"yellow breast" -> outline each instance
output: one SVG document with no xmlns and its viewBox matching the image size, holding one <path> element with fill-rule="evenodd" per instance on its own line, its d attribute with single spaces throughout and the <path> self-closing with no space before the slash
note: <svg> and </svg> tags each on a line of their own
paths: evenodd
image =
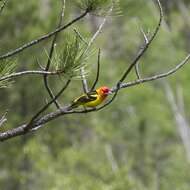
<svg viewBox="0 0 190 190">
<path fill-rule="evenodd" d="M 99 96 L 101 95 L 97 96 L 97 99 L 93 101 L 91 101 L 87 103 L 84 104 L 84 106 L 91 107 L 95 107 L 102 103 L 106 97 L 107 96 Z"/>
</svg>

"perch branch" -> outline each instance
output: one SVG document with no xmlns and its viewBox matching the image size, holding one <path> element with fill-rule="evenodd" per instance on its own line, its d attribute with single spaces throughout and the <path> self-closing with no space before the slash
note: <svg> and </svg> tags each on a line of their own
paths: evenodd
<svg viewBox="0 0 190 190">
<path fill-rule="evenodd" d="M 28 130 L 32 128 L 32 125 L 36 118 L 38 118 L 42 112 L 43 113 L 46 109 L 47 110 L 49 106 L 59 98 L 59 97 L 65 90 L 68 86 L 70 84 L 71 80 L 70 81 L 69 79 L 63 87 L 54 98 L 55 99 L 53 99 L 39 110 L 32 118 L 28 124 L 26 126 L 25 130 Z"/>
</svg>

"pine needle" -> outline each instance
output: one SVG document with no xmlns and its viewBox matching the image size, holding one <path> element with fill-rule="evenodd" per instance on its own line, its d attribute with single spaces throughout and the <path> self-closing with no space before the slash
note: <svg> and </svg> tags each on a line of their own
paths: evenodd
<svg viewBox="0 0 190 190">
<path fill-rule="evenodd" d="M 4 77 L 13 73 L 14 73 L 14 72 L 16 68 L 16 61 L 4 60 L 6 61 L 1 61 L 0 64 L 0 78 Z M 0 88 L 5 88 L 9 86 L 10 86 L 10 83 L 11 85 L 13 81 L 9 79 L 5 79 L 7 80 L 0 81 Z"/>
</svg>

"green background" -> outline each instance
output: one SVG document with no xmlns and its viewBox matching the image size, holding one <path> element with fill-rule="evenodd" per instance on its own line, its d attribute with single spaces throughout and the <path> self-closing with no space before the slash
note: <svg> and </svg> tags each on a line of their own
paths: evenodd
<svg viewBox="0 0 190 190">
<path fill-rule="evenodd" d="M 173 111 L 166 95 L 165 84 L 169 85 L 176 99 L 179 89 L 181 90 L 185 109 L 184 115 L 189 119 L 190 90 L 189 86 L 190 78 L 189 71 L 190 67 L 188 63 L 187 65 L 169 78 L 132 87 L 121 90 L 116 99 L 110 106 L 100 111 L 86 114 L 63 116 L 48 124 L 41 129 L 33 133 L 11 139 L 0 143 L 0 190 L 14 190 L 113 190 L 190 190 L 190 167 L 186 152 L 179 132 L 179 127 L 176 123 Z M 143 41 L 143 37 L 140 28 L 149 33 L 153 32 L 159 18 L 159 13 L 156 4 L 149 0 L 120 0 L 120 14 L 114 13 L 109 19 L 93 47 L 96 51 L 88 58 L 87 77 L 90 86 L 96 76 L 97 48 L 101 48 L 101 68 L 98 86 L 105 85 L 112 87 L 122 75 L 124 70 L 131 62 L 136 55 Z M 187 55 L 190 45 L 190 6 L 189 1 L 166 0 L 162 2 L 164 10 L 164 20 L 160 31 L 151 47 L 140 61 L 139 68 L 142 77 L 165 72 L 174 67 Z M 0 16 L 0 54 L 4 53 L 53 30 L 57 26 L 61 5 L 59 0 L 15 0 L 9 2 Z M 42 77 L 27 76 L 15 80 L 10 87 L 1 89 L 0 98 L 0 110 L 2 115 L 8 109 L 7 122 L 0 130 L 3 131 L 17 126 L 28 121 L 35 112 L 43 105 L 49 97 L 43 85 Z M 38 68 L 36 58 L 43 66 L 47 61 L 46 53 L 49 49 L 52 40 L 47 40 L 21 53 L 14 57 L 17 64 L 17 71 Z M 87 41 L 93 34 L 103 18 L 94 14 L 88 16 L 60 34 L 56 44 L 64 44 L 68 33 L 75 38 L 73 29 L 77 28 Z M 82 93 L 81 80 L 73 79 L 71 84 L 59 100 L 62 105 L 66 105 L 75 97 Z M 68 22 L 82 11 L 75 1 L 67 0 L 66 5 L 64 23 Z M 50 82 L 53 90 L 58 91 L 67 79 L 63 77 L 50 77 Z M 130 81 L 136 78 L 134 71 L 125 81 Z M 54 104 L 47 112 L 55 110 Z"/>
</svg>

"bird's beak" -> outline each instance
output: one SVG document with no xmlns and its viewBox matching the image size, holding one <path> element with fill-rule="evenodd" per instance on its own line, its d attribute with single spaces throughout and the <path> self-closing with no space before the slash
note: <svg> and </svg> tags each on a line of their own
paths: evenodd
<svg viewBox="0 0 190 190">
<path fill-rule="evenodd" d="M 110 95 L 114 92 L 110 91 L 106 94 Z"/>
</svg>

